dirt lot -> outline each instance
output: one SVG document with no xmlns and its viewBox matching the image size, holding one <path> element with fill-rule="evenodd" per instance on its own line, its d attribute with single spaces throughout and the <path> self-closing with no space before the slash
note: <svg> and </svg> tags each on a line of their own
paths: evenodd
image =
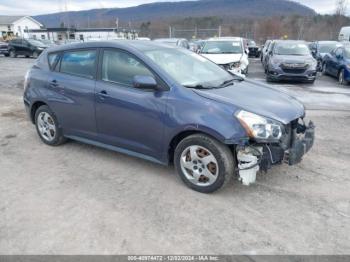
<svg viewBox="0 0 350 262">
<path fill-rule="evenodd" d="M 292 84 L 275 84 L 274 87 L 293 94 L 306 103 L 308 117 L 313 119 L 317 126 L 317 139 L 314 147 L 301 164 L 293 167 L 281 166 L 276 167 L 266 174 L 260 175 L 256 184 L 246 188 L 237 181 L 233 181 L 226 189 L 210 195 L 198 194 L 184 186 L 171 167 L 164 167 L 138 159 L 102 149 L 74 142 L 55 148 L 49 147 L 40 142 L 33 125 L 26 118 L 22 103 L 22 81 L 25 71 L 34 63 L 32 59 L 13 59 L 0 57 L 0 254 L 201 254 L 350 254 L 350 88 L 341 87 L 330 77 L 322 77 L 314 85 Z M 258 60 L 253 60 L 249 77 L 263 82 L 263 76 Z"/>
</svg>

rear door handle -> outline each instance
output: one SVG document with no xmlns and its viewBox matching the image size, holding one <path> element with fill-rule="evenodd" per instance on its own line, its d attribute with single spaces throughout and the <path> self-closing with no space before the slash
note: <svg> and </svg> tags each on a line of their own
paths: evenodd
<svg viewBox="0 0 350 262">
<path fill-rule="evenodd" d="M 57 92 L 61 94 L 64 94 L 64 88 L 61 86 L 60 85 L 57 80 L 53 80 L 50 82 L 50 86 Z"/>
<path fill-rule="evenodd" d="M 57 81 L 58 80 L 53 80 L 50 82 L 50 86 L 54 87 L 58 87 L 59 85 Z"/>
<path fill-rule="evenodd" d="M 108 96 L 108 94 L 106 90 L 103 90 L 99 92 L 99 96 L 101 100 L 105 100 Z"/>
</svg>

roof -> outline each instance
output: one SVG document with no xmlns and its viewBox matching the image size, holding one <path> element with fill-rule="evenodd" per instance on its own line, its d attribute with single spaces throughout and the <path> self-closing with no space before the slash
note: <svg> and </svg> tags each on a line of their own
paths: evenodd
<svg viewBox="0 0 350 262">
<path fill-rule="evenodd" d="M 11 24 L 20 19 L 24 17 L 25 16 L 6 16 L 0 15 L 0 24 Z"/>
<path fill-rule="evenodd" d="M 76 43 L 57 46 L 50 48 L 50 51 L 55 52 L 77 49 L 88 48 L 114 48 L 135 49 L 142 52 L 145 51 L 158 50 L 162 48 L 170 49 L 177 48 L 157 42 L 144 40 L 113 40 L 109 41 L 88 42 L 80 43 Z"/>
<path fill-rule="evenodd" d="M 182 38 L 157 38 L 159 39 L 154 39 L 155 42 L 171 43 L 175 43 L 180 40 L 186 40 Z"/>
<path fill-rule="evenodd" d="M 42 25 L 42 24 L 33 18 L 29 16 L 8 16 L 0 15 L 0 25 L 10 25 L 19 20 L 24 19 L 22 18 L 27 18 L 40 25 L 41 27 Z"/>
<path fill-rule="evenodd" d="M 216 38 L 211 38 L 207 40 L 209 41 L 242 41 L 242 38 L 240 37 L 214 37 Z"/>
</svg>

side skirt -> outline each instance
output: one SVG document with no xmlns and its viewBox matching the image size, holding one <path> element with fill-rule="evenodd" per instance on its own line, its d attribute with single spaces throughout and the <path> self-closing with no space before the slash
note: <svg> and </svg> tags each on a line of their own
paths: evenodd
<svg viewBox="0 0 350 262">
<path fill-rule="evenodd" d="M 78 141 L 83 143 L 88 144 L 106 149 L 124 154 L 134 157 L 140 158 L 149 161 L 166 166 L 168 166 L 168 163 L 163 162 L 153 157 L 136 152 L 132 151 L 122 148 L 106 144 L 92 140 L 75 136 L 64 136 L 70 139 Z"/>
</svg>

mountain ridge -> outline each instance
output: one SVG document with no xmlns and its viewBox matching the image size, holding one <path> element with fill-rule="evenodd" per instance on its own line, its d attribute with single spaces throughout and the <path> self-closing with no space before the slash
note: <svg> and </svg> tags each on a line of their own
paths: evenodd
<svg viewBox="0 0 350 262">
<path fill-rule="evenodd" d="M 255 18 L 278 16 L 285 16 L 294 14 L 302 16 L 308 16 L 316 14 L 314 10 L 296 2 L 288 0 L 245 0 L 244 2 L 240 0 L 200 0 L 196 1 L 168 2 L 159 2 L 124 8 L 112 8 L 96 9 L 77 11 L 64 12 L 34 16 L 34 18 L 41 22 L 47 27 L 58 27 L 63 23 L 79 27 L 92 25 L 94 27 L 99 24 L 106 25 L 108 20 L 110 24 L 116 21 L 117 17 L 120 21 L 127 22 L 139 22 L 165 20 L 188 17 L 196 17 L 215 16 L 225 18 Z"/>
</svg>

